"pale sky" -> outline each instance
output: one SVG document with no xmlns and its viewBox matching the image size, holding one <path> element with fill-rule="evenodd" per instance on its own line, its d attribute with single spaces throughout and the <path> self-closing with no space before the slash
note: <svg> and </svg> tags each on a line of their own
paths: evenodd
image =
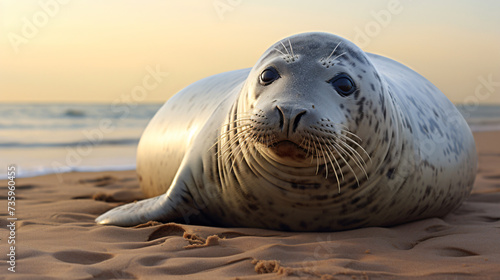
<svg viewBox="0 0 500 280">
<path fill-rule="evenodd" d="M 263 52 L 274 42 L 293 34 L 309 31 L 322 31 L 337 34 L 356 43 L 366 51 L 390 57 L 414 69 L 432 82 L 455 103 L 478 102 L 489 104 L 500 103 L 500 0 L 471 1 L 392 0 L 370 1 L 306 1 L 222 0 L 176 1 L 152 0 L 138 1 L 116 0 L 0 0 L 0 102 L 114 102 L 127 99 L 147 79 L 148 88 L 136 102 L 163 102 L 178 91 L 193 82 L 207 76 L 226 71 L 252 67 Z M 164 73 L 154 79 L 146 78 L 155 68 Z"/>
</svg>

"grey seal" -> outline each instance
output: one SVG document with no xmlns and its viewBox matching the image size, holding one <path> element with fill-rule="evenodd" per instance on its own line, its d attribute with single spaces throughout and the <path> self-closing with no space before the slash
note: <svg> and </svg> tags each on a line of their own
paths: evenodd
<svg viewBox="0 0 500 280">
<path fill-rule="evenodd" d="M 333 231 L 372 226 L 388 226 L 430 217 L 442 216 L 457 208 L 470 193 L 477 169 L 477 159 L 473 137 L 468 125 L 452 103 L 430 82 L 409 68 L 389 58 L 364 52 L 350 41 L 328 33 L 303 33 L 283 39 L 269 48 L 251 69 L 236 70 L 212 76 L 196 82 L 177 93 L 156 114 L 143 133 L 137 152 L 137 172 L 142 190 L 150 198 L 115 208 L 97 218 L 97 223 L 128 226 L 144 223 L 150 220 L 196 222 L 214 225 L 237 227 L 252 227 L 296 231 Z"/>
</svg>

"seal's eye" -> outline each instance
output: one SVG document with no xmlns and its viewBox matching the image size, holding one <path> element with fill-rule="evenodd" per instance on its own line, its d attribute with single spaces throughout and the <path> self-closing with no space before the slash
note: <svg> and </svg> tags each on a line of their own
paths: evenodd
<svg viewBox="0 0 500 280">
<path fill-rule="evenodd" d="M 266 86 L 270 84 L 279 78 L 280 78 L 280 76 L 276 69 L 273 67 L 268 67 L 261 73 L 260 78 L 260 84 Z"/>
<path fill-rule="evenodd" d="M 340 95 L 344 97 L 348 96 L 353 93 L 356 89 L 356 87 L 352 79 L 348 75 L 344 74 L 341 74 L 337 76 L 328 81 Z"/>
</svg>

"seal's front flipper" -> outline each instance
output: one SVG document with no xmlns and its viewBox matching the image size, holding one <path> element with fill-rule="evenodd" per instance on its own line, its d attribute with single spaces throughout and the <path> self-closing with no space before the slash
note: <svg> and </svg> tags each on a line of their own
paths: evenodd
<svg viewBox="0 0 500 280">
<path fill-rule="evenodd" d="M 120 206 L 110 210 L 98 217 L 95 221 L 100 224 L 105 224 L 121 226 L 132 226 L 148 222 L 149 221 L 162 221 L 169 222 L 181 219 L 188 221 L 188 217 L 193 214 L 199 213 L 198 209 L 193 206 L 194 205 L 191 196 L 184 190 L 186 189 L 185 185 L 174 185 L 167 193 L 159 196 Z"/>
<path fill-rule="evenodd" d="M 122 226 L 131 226 L 147 222 L 151 220 L 157 220 L 160 216 L 158 215 L 160 212 L 158 208 L 160 201 L 164 195 L 136 202 L 131 203 L 114 208 L 105 213 L 98 217 L 95 221 L 100 224 L 108 224 Z M 166 210 L 164 214 L 167 219 L 168 215 L 168 209 L 164 209 Z"/>
</svg>

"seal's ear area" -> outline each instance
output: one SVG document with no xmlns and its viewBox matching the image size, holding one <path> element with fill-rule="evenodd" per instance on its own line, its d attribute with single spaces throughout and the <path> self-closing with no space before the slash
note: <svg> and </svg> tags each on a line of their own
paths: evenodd
<svg viewBox="0 0 500 280">
<path fill-rule="evenodd" d="M 338 94 L 344 97 L 346 97 L 350 95 L 356 91 L 356 85 L 353 80 L 350 76 L 344 73 L 337 75 L 331 79 L 326 82 L 330 84 L 331 84 L 335 90 Z"/>
<path fill-rule="evenodd" d="M 276 80 L 280 78 L 280 76 L 276 68 L 271 66 L 262 71 L 262 72 L 259 77 L 259 83 L 264 86 L 266 86 L 270 84 Z"/>
</svg>

